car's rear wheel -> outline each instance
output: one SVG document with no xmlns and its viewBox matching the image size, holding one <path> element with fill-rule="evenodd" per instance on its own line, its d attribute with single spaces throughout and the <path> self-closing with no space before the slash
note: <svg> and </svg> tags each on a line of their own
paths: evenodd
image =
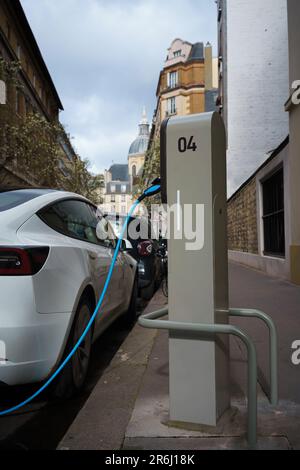
<svg viewBox="0 0 300 470">
<path fill-rule="evenodd" d="M 155 284 L 153 280 L 152 280 L 149 286 L 146 287 L 141 290 L 141 297 L 146 300 L 148 301 L 151 300 L 155 292 Z"/>
<path fill-rule="evenodd" d="M 70 360 L 60 374 L 53 388 L 52 395 L 57 398 L 69 398 L 79 392 L 82 388 L 86 379 L 90 360 L 92 341 L 92 328 L 91 328 Z M 87 299 L 83 298 L 80 303 L 77 310 L 72 327 L 67 345 L 64 356 L 64 359 L 69 354 L 76 344 L 84 331 L 92 315 L 90 303 Z"/>
</svg>

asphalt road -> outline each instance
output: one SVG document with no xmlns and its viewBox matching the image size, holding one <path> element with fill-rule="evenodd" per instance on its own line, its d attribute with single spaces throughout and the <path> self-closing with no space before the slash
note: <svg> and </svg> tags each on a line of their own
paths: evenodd
<svg viewBox="0 0 300 470">
<path fill-rule="evenodd" d="M 50 401 L 46 393 L 37 398 L 34 402 L 28 405 L 15 414 L 0 418 L 0 450 L 48 450 L 55 449 L 89 396 L 98 381 L 131 330 L 124 330 L 119 320 L 107 330 L 97 341 L 93 347 L 90 366 L 87 381 L 84 389 L 80 395 L 67 401 Z M 0 389 L 0 408 L 4 409 L 12 406 L 27 398 L 37 389 L 38 385 L 13 387 Z M 145 303 L 141 303 L 138 308 L 141 312 L 145 307 Z"/>
</svg>

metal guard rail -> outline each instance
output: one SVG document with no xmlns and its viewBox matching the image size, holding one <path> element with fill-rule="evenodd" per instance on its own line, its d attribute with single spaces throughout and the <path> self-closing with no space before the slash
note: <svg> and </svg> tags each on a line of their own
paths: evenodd
<svg viewBox="0 0 300 470">
<path fill-rule="evenodd" d="M 138 323 L 143 327 L 153 329 L 164 329 L 170 331 L 191 332 L 211 334 L 226 334 L 235 336 L 241 339 L 246 345 L 248 357 L 248 424 L 247 435 L 249 447 L 254 448 L 257 443 L 257 357 L 255 345 L 252 340 L 246 333 L 236 326 L 228 324 L 202 324 L 179 322 L 167 320 L 161 320 L 161 318 L 168 315 L 168 307 L 160 310 L 143 315 L 139 318 Z M 227 312 L 230 316 L 251 317 L 255 317 L 259 318 L 265 322 L 269 328 L 270 334 L 270 355 L 271 387 L 271 403 L 275 406 L 278 400 L 278 390 L 277 367 L 278 362 L 277 355 L 277 335 L 276 328 L 271 318 L 264 313 L 257 310 L 243 309 L 231 309 Z"/>
</svg>

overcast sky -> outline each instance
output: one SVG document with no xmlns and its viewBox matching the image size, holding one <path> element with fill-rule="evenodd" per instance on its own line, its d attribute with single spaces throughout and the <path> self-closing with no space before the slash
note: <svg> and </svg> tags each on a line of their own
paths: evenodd
<svg viewBox="0 0 300 470">
<path fill-rule="evenodd" d="M 216 54 L 216 6 L 214 0 L 21 0 L 22 4 L 62 101 L 65 109 L 61 116 L 61 120 L 73 138 L 73 145 L 82 157 L 87 157 L 91 161 L 93 171 L 101 172 L 113 163 L 126 163 L 130 144 L 136 136 L 143 105 L 146 106 L 149 121 L 151 121 L 156 102 L 155 93 L 159 74 L 167 54 L 167 49 L 174 38 L 179 37 L 190 42 L 209 41 L 213 44 Z"/>
</svg>

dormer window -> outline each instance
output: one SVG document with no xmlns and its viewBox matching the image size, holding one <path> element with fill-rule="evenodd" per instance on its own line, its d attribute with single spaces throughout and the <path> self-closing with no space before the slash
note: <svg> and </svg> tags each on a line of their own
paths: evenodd
<svg viewBox="0 0 300 470">
<path fill-rule="evenodd" d="M 114 193 L 116 192 L 116 185 L 111 185 L 111 192 Z"/>
<path fill-rule="evenodd" d="M 182 55 L 182 50 L 178 50 L 174 52 L 174 58 L 179 57 Z"/>
</svg>

